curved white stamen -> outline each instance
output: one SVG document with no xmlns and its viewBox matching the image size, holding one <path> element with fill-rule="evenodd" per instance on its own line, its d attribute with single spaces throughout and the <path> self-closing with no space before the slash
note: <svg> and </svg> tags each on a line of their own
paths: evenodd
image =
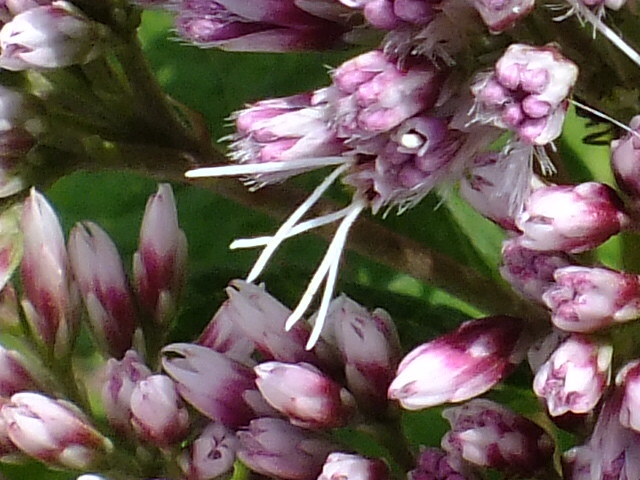
<svg viewBox="0 0 640 480">
<path fill-rule="evenodd" d="M 343 209 L 318 217 L 307 220 L 296 225 L 288 233 L 286 238 L 289 238 L 319 227 L 332 223 L 344 217 L 350 211 L 350 207 L 345 207 Z M 253 248 L 267 245 L 273 237 L 271 236 L 262 236 L 258 237 L 237 239 L 232 242 L 229 247 L 231 249 L 242 249 Z"/>
<path fill-rule="evenodd" d="M 246 279 L 247 282 L 252 282 L 258 277 L 277 248 L 288 235 L 290 231 L 302 217 L 319 199 L 330 186 L 349 166 L 348 164 L 343 164 L 326 177 L 323 181 L 312 193 L 289 217 L 280 227 L 261 253 Z M 344 162 L 344 157 L 341 161 Z"/>
<path fill-rule="evenodd" d="M 351 205 L 347 214 L 339 226 L 320 264 L 308 285 L 297 306 L 285 323 L 285 329 L 290 330 L 306 311 L 323 280 L 327 279 L 321 303 L 311 335 L 307 343 L 307 349 L 311 349 L 319 337 L 324 323 L 335 284 L 337 270 L 349 230 L 366 205 L 365 200 L 358 200 Z"/>
<path fill-rule="evenodd" d="M 615 125 L 633 135 L 640 138 L 640 133 L 639 133 L 623 123 L 611 117 L 606 114 L 570 98 L 570 102 L 575 105 L 575 106 L 595 115 Z"/>
<path fill-rule="evenodd" d="M 309 158 L 275 162 L 234 164 L 211 167 L 206 167 L 189 170 L 185 173 L 185 178 L 198 178 L 228 176 L 238 176 L 265 173 L 270 173 L 291 170 L 319 168 L 324 166 L 337 165 L 345 163 L 345 157 L 336 156 L 334 157 L 327 157 Z"/>
</svg>

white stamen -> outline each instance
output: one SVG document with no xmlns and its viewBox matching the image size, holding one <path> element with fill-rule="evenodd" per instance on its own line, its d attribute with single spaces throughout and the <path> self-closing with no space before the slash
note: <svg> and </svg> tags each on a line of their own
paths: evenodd
<svg viewBox="0 0 640 480">
<path fill-rule="evenodd" d="M 258 277 L 277 248 L 288 235 L 290 231 L 295 225 L 304 215 L 319 199 L 330 186 L 349 166 L 348 164 L 343 164 L 326 177 L 323 181 L 312 193 L 289 217 L 280 227 L 276 233 L 271 239 L 262 252 L 248 275 L 246 281 L 251 283 Z M 344 157 L 341 161 L 344 162 Z"/>
<path fill-rule="evenodd" d="M 337 157 L 330 157 L 308 158 L 277 162 L 255 163 L 248 163 L 198 168 L 190 170 L 184 173 L 186 178 L 195 178 L 248 175 L 277 172 L 291 170 L 318 168 L 331 165 L 337 165 L 345 163 L 345 157 L 335 156 Z"/>
<path fill-rule="evenodd" d="M 411 149 L 417 149 L 423 145 L 425 141 L 424 137 L 416 133 L 406 133 L 401 136 L 400 141 L 400 145 L 406 148 Z"/>
<path fill-rule="evenodd" d="M 323 280 L 327 279 L 320 308 L 317 314 L 315 323 L 306 348 L 311 349 L 319 337 L 324 323 L 335 284 L 338 266 L 349 230 L 367 203 L 363 200 L 358 200 L 351 205 L 347 214 L 339 226 L 319 266 L 308 285 L 297 306 L 285 323 L 285 329 L 290 330 L 305 312 L 313 299 Z"/>
<path fill-rule="evenodd" d="M 344 207 L 346 208 L 334 212 L 299 223 L 290 230 L 286 238 L 289 238 L 319 227 L 332 223 L 344 217 L 350 211 L 350 207 Z M 253 248 L 267 245 L 273 237 L 271 236 L 252 237 L 251 238 L 237 239 L 232 242 L 229 247 L 231 249 L 242 249 Z"/>
<path fill-rule="evenodd" d="M 640 138 L 640 133 L 639 133 L 623 123 L 611 117 L 606 114 L 570 98 L 570 102 L 574 104 L 575 106 L 593 114 L 615 125 L 633 135 Z"/>
</svg>

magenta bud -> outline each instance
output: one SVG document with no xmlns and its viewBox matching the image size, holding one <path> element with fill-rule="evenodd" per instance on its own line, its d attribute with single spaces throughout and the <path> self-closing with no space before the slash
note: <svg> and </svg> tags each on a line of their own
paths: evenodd
<svg viewBox="0 0 640 480">
<path fill-rule="evenodd" d="M 9 397 L 21 391 L 32 390 L 42 390 L 42 382 L 38 377 L 40 376 L 33 372 L 33 367 L 29 365 L 26 359 L 18 351 L 6 349 L 0 345 L 0 397 Z"/>
<path fill-rule="evenodd" d="M 131 414 L 131 395 L 137 383 L 149 377 L 152 373 L 135 350 L 128 350 L 121 360 L 109 359 L 106 365 L 101 393 L 102 401 L 106 416 L 112 427 L 120 434 L 128 436 L 131 432 L 130 418 Z"/>
<path fill-rule="evenodd" d="M 386 480 L 390 478 L 389 468 L 381 459 L 370 459 L 357 455 L 338 452 L 333 452 L 327 457 L 318 480 Z"/>
<path fill-rule="evenodd" d="M 477 478 L 474 474 L 470 472 L 466 465 L 457 465 L 460 463 L 457 458 L 452 459 L 447 452 L 437 448 L 425 448 L 420 451 L 417 467 L 406 474 L 409 480 L 476 480 Z"/>
<path fill-rule="evenodd" d="M 31 69 L 52 69 L 87 63 L 100 55 L 105 47 L 108 30 L 102 25 L 91 20 L 69 2 L 55 0 L 45 5 L 38 6 L 20 12 L 0 29 L 0 47 L 2 51 L 0 58 L 0 66 L 5 69 L 17 71 Z"/>
<path fill-rule="evenodd" d="M 542 366 L 537 370 L 533 384 L 534 392 L 544 400 L 550 415 L 556 417 L 570 412 L 578 414 L 584 414 L 593 410 L 597 404 L 608 386 L 611 374 L 611 364 L 613 349 L 610 345 L 601 343 L 579 334 L 573 334 L 561 343 Z"/>
<path fill-rule="evenodd" d="M 231 428 L 247 424 L 255 415 L 252 402 L 257 394 L 254 373 L 247 367 L 228 358 L 224 355 L 208 348 L 194 344 L 178 343 L 163 347 L 162 367 L 176 383 L 179 393 L 190 404 L 204 415 Z"/>
<path fill-rule="evenodd" d="M 286 480 L 316 480 L 322 471 L 323 465 L 329 453 L 335 450 L 335 446 L 323 438 L 307 430 L 292 425 L 286 420 L 265 417 L 252 420 L 246 430 L 241 430 L 238 434 L 240 445 L 238 452 L 238 458 L 252 470 L 265 475 Z"/>
<path fill-rule="evenodd" d="M 555 282 L 543 295 L 543 300 L 551 310 L 553 323 L 559 328 L 573 332 L 592 332 L 614 325 L 634 320 L 640 315 L 640 279 L 637 275 L 620 272 L 603 268 L 593 268 L 573 266 L 557 269 L 554 274 Z"/>
<path fill-rule="evenodd" d="M 620 423 L 625 427 L 640 433 L 640 360 L 634 360 L 625 365 L 618 373 L 616 377 L 616 384 L 623 390 L 619 415 Z"/>
<path fill-rule="evenodd" d="M 630 122 L 629 126 L 632 131 L 621 138 L 612 141 L 611 146 L 611 163 L 613 172 L 616 180 L 621 189 L 635 200 L 640 199 L 640 135 L 640 116 L 634 116 Z"/>
<path fill-rule="evenodd" d="M 178 462 L 185 476 L 191 480 L 213 480 L 229 472 L 233 467 L 238 446 L 238 441 L 234 433 L 219 423 L 210 423 L 191 444 L 189 450 L 179 457 Z"/>
<path fill-rule="evenodd" d="M 465 322 L 456 330 L 415 348 L 401 361 L 395 378 L 388 389 L 388 398 L 398 400 L 403 407 L 410 410 L 416 410 L 450 402 L 460 402 L 484 393 L 503 379 L 524 357 L 527 341 L 522 320 L 506 316 L 495 316 Z"/>
<path fill-rule="evenodd" d="M 0 290 L 4 291 L 4 289 L 14 272 L 20 264 L 23 253 L 23 242 L 20 223 L 21 209 L 18 205 L 4 210 L 0 215 Z M 4 294 L 8 302 L 12 296 L 15 297 L 15 291 L 11 295 L 12 286 Z M 3 319 L 0 324 L 8 323 L 13 324 L 13 320 L 6 321 Z M 10 318 L 15 315 L 9 315 Z M 15 298 L 11 302 L 15 301 Z"/>
<path fill-rule="evenodd" d="M 140 381 L 133 388 L 130 399 L 131 423 L 140 438 L 159 447 L 164 448 L 172 446 L 184 438 L 188 431 L 189 423 L 188 411 L 184 406 L 179 396 L 173 381 L 169 377 L 162 375 L 152 375 Z"/>
<path fill-rule="evenodd" d="M 76 225 L 71 231 L 68 248 L 71 266 L 85 303 L 92 329 L 98 342 L 110 356 L 121 358 L 131 346 L 136 324 L 136 314 L 129 287 L 119 255 L 115 245 L 105 231 L 91 221 Z"/>
<path fill-rule="evenodd" d="M 254 369 L 257 377 L 256 384 L 261 393 L 268 403 L 288 417 L 292 424 L 305 428 L 330 428 L 342 426 L 346 423 L 350 412 L 354 406 L 354 402 L 349 392 L 336 383 L 312 365 L 303 363 L 297 364 L 289 364 L 278 362 L 268 362 L 257 365 Z"/>
<path fill-rule="evenodd" d="M 3 405 L 0 412 L 6 424 L 8 435 L 12 442 L 28 455 L 56 467 L 83 470 L 89 469 L 98 462 L 103 455 L 112 449 L 112 443 L 89 424 L 87 420 L 76 407 L 63 401 L 53 399 L 37 393 L 23 392 L 12 396 L 9 402 Z"/>
<path fill-rule="evenodd" d="M 523 247 L 535 250 L 552 250 L 579 253 L 596 247 L 625 228 L 629 220 L 623 209 L 622 203 L 615 192 L 608 186 L 597 182 L 589 182 L 577 185 L 550 186 L 537 189 L 527 199 L 525 209 L 517 218 L 516 223 L 523 234 L 519 241 Z"/>
<path fill-rule="evenodd" d="M 63 234 L 57 217 L 51 206 L 42 195 L 33 189 L 30 196 L 25 200 L 21 222 L 24 239 L 24 252 L 21 268 L 21 273 L 24 296 L 22 303 L 26 318 L 35 339 L 42 344 L 49 353 L 58 358 L 69 355 L 79 327 L 79 293 L 72 279 Z"/>
<path fill-rule="evenodd" d="M 507 1 L 497 0 L 474 0 L 473 5 L 476 9 L 491 32 L 495 34 L 500 33 L 512 27 L 519 21 L 528 15 L 535 5 L 534 0 L 511 0 Z"/>
<path fill-rule="evenodd" d="M 185 281 L 187 253 L 187 241 L 184 233 L 179 227 L 176 206 L 172 190 L 169 184 L 159 184 L 157 193 L 151 196 L 147 203 L 140 231 L 139 247 L 133 258 L 133 272 L 136 290 L 141 307 L 160 325 L 166 324 L 173 314 Z"/>
<path fill-rule="evenodd" d="M 444 410 L 442 415 L 450 422 L 452 430 L 442 438 L 442 447 L 453 456 L 458 456 L 469 463 L 482 467 L 494 468 L 504 472 L 526 476 L 551 468 L 553 461 L 554 443 L 547 433 L 537 424 L 497 403 L 484 399 L 474 399 L 461 406 Z"/>
<path fill-rule="evenodd" d="M 401 349 L 396 328 L 389 314 L 380 308 L 370 312 L 354 301 L 343 295 L 331 301 L 328 321 L 332 324 L 337 346 L 343 357 L 347 386 L 354 395 L 361 406 L 382 412 L 386 410 L 387 404 L 386 392 L 394 377 L 401 355 Z"/>
</svg>

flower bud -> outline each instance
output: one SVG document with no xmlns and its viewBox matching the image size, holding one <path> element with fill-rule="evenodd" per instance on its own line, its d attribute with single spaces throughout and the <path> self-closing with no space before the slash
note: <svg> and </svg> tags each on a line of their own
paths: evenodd
<svg viewBox="0 0 640 480">
<path fill-rule="evenodd" d="M 175 201 L 170 184 L 160 184 L 157 193 L 151 196 L 147 203 L 140 231 L 139 247 L 133 258 L 133 272 L 136 290 L 141 307 L 160 325 L 166 324 L 174 312 L 185 281 L 187 253 L 187 242 L 184 232 L 179 228 Z"/>
<path fill-rule="evenodd" d="M 18 205 L 7 209 L 0 213 L 0 290 L 4 289 L 7 283 L 20 263 L 21 258 L 23 254 L 23 241 L 20 223 L 21 208 Z M 6 299 L 12 303 L 16 296 L 11 286 L 4 295 L 9 295 Z"/>
<path fill-rule="evenodd" d="M 18 447 L 12 442 L 8 434 L 7 422 L 1 413 L 1 409 L 5 404 L 9 403 L 9 399 L 5 397 L 0 397 L 0 461 L 9 463 L 18 462 L 23 459 L 22 457 L 22 453 Z"/>
<path fill-rule="evenodd" d="M 112 427 L 120 434 L 125 436 L 131 434 L 131 425 L 129 421 L 131 414 L 131 395 L 136 384 L 150 376 L 151 372 L 134 350 L 128 350 L 121 360 L 109 359 L 106 365 L 101 395 L 104 410 L 107 418 Z"/>
<path fill-rule="evenodd" d="M 228 427 L 233 428 L 246 424 L 255 415 L 251 405 L 252 393 L 257 391 L 254 382 L 255 376 L 249 368 L 211 349 L 193 344 L 178 343 L 169 345 L 163 348 L 162 366 L 165 371 L 176 382 L 178 391 L 183 398 L 205 416 Z"/>
<path fill-rule="evenodd" d="M 3 405 L 0 412 L 7 426 L 7 430 L 10 440 L 25 453 L 41 461 L 59 468 L 85 470 L 96 464 L 101 456 L 112 449 L 112 444 L 88 423 L 86 419 L 75 407 L 61 400 L 55 400 L 37 393 L 23 392 L 12 396 L 9 403 Z"/>
<path fill-rule="evenodd" d="M 327 457 L 321 473 L 317 480 L 386 480 L 390 478 L 389 468 L 381 459 L 371 459 L 356 455 L 337 452 L 333 452 Z"/>
<path fill-rule="evenodd" d="M 91 222 L 85 222 L 74 227 L 70 234 L 68 250 L 72 269 L 83 297 L 93 331 L 98 342 L 109 355 L 120 359 L 131 346 L 136 324 L 136 315 L 128 284 L 120 258 L 115 245 L 106 233 L 97 225 Z"/>
<path fill-rule="evenodd" d="M 24 237 L 24 254 L 21 266 L 21 276 L 25 297 L 22 302 L 26 318 L 35 339 L 42 344 L 49 353 L 58 358 L 68 355 L 75 339 L 79 325 L 79 294 L 70 274 L 70 269 L 62 231 L 57 217 L 51 206 L 41 194 L 32 189 L 31 194 L 24 203 L 21 222 L 21 226 Z"/>
<path fill-rule="evenodd" d="M 570 412 L 578 414 L 587 413 L 594 409 L 603 394 L 609 383 L 611 372 L 611 363 L 613 348 L 607 344 L 602 344 L 583 335 L 573 334 L 560 344 L 545 363 L 537 370 L 533 385 L 534 392 L 545 401 L 550 415 L 555 417 Z"/>
<path fill-rule="evenodd" d="M 532 0 L 510 0 L 505 2 L 492 0 L 473 0 L 473 5 L 476 9 L 491 32 L 495 34 L 500 33 L 514 26 L 520 20 L 527 16 L 534 7 L 536 3 Z"/>
<path fill-rule="evenodd" d="M 349 414 L 354 402 L 349 393 L 315 367 L 306 363 L 294 364 L 289 364 L 278 362 L 268 362 L 257 365 L 254 369 L 257 377 L 256 384 L 266 401 L 276 409 L 286 415 L 292 424 L 305 428 L 330 428 L 342 426 L 346 423 Z"/>
<path fill-rule="evenodd" d="M 595 182 L 588 182 L 574 186 L 570 185 L 551 186 L 540 188 L 533 192 L 526 202 L 525 209 L 516 220 L 516 224 L 523 234 L 519 241 L 523 247 L 535 250 L 556 250 L 577 253 L 595 248 L 625 228 L 629 220 L 623 209 L 622 203 L 614 191 L 606 185 Z"/>
<path fill-rule="evenodd" d="M 252 470 L 265 475 L 286 480 L 316 480 L 329 453 L 335 449 L 334 445 L 309 431 L 292 425 L 287 421 L 280 419 L 264 417 L 251 421 L 247 430 L 238 431 L 240 442 L 238 453 L 238 458 Z"/>
<path fill-rule="evenodd" d="M 343 357 L 347 386 L 361 405 L 374 410 L 384 412 L 387 406 L 386 392 L 394 377 L 401 353 L 400 344 L 395 326 L 388 313 L 381 309 L 376 309 L 370 314 L 365 308 L 343 295 L 332 301 L 329 312 L 329 321 L 333 326 L 337 346 Z"/>
<path fill-rule="evenodd" d="M 31 69 L 48 69 L 65 67 L 77 64 L 84 64 L 94 59 L 101 54 L 108 34 L 106 27 L 91 20 L 69 2 L 57 0 L 49 4 L 28 9 L 18 14 L 0 30 L 0 47 L 2 51 L 0 58 L 0 67 L 15 71 Z"/>
<path fill-rule="evenodd" d="M 442 438 L 442 447 L 452 455 L 456 455 L 477 466 L 493 468 L 509 473 L 526 476 L 530 476 L 534 472 L 543 470 L 552 466 L 554 446 L 553 441 L 542 428 L 530 420 L 494 402 L 483 399 L 474 399 L 461 406 L 444 410 L 442 415 L 450 422 L 452 430 Z"/>
<path fill-rule="evenodd" d="M 635 200 L 640 200 L 640 115 L 632 118 L 629 125 L 633 132 L 628 134 L 621 138 L 611 142 L 611 162 L 613 173 L 618 184 L 623 191 Z"/>
<path fill-rule="evenodd" d="M 476 476 L 466 470 L 469 470 L 463 465 L 456 465 L 461 462 L 451 459 L 447 453 L 437 448 L 425 448 L 421 450 L 418 460 L 417 468 L 409 472 L 407 476 L 408 480 L 476 480 Z"/>
<path fill-rule="evenodd" d="M 640 399 L 640 360 L 635 360 L 625 365 L 618 373 L 616 377 L 616 384 L 622 388 L 622 394 L 619 418 L 621 425 L 640 433 Z"/>
<path fill-rule="evenodd" d="M 506 316 L 499 316 L 467 321 L 456 330 L 414 349 L 401 361 L 395 378 L 388 389 L 388 398 L 398 400 L 403 407 L 410 410 L 416 410 L 449 402 L 460 402 L 484 393 L 503 379 L 524 357 L 526 345 L 526 339 L 523 322 L 518 319 Z"/>
<path fill-rule="evenodd" d="M 187 433 L 189 423 L 188 412 L 178 395 L 175 384 L 169 377 L 162 375 L 152 375 L 138 382 L 133 388 L 130 399 L 131 423 L 141 439 L 160 447 L 169 447 L 179 442 Z"/>
<path fill-rule="evenodd" d="M 6 349 L 0 345 L 0 397 L 7 398 L 20 391 L 33 390 L 42 390 L 42 382 L 38 379 L 39 375 L 33 373 L 24 357 L 18 351 Z"/>
<path fill-rule="evenodd" d="M 178 462 L 184 474 L 191 480 L 212 480 L 225 474 L 233 468 L 238 442 L 234 433 L 219 423 L 210 423 L 193 442 L 188 451 L 179 457 Z"/>
<path fill-rule="evenodd" d="M 517 292 L 526 298 L 543 304 L 542 295 L 554 282 L 554 273 L 557 269 L 571 265 L 570 257 L 562 252 L 542 252 L 522 247 L 517 238 L 503 241 L 502 250 L 502 263 L 500 267 L 500 272 L 502 276 L 511 286 Z"/>
<path fill-rule="evenodd" d="M 640 316 L 640 280 L 637 275 L 620 272 L 603 268 L 593 268 L 574 266 L 569 266 L 555 270 L 555 283 L 543 294 L 543 300 L 551 310 L 553 323 L 559 328 L 573 332 L 593 332 L 616 324 L 633 320 Z"/>
</svg>

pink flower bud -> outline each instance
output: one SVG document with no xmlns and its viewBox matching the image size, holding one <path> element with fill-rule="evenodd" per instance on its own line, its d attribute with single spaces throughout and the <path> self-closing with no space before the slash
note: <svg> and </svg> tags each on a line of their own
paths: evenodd
<svg viewBox="0 0 640 480">
<path fill-rule="evenodd" d="M 570 185 L 552 186 L 540 188 L 533 192 L 526 202 L 525 209 L 517 218 L 516 223 L 523 234 L 519 241 L 523 247 L 535 250 L 558 250 L 573 253 L 579 253 L 596 247 L 624 229 L 628 223 L 628 218 L 623 209 L 622 203 L 614 191 L 606 185 L 595 182 L 588 182 L 574 186 Z"/>
<path fill-rule="evenodd" d="M 629 125 L 634 133 L 629 133 L 623 137 L 612 141 L 611 144 L 611 159 L 612 169 L 618 184 L 622 190 L 634 199 L 640 199 L 640 115 L 633 117 Z"/>
<path fill-rule="evenodd" d="M 416 348 L 407 355 L 399 365 L 397 375 L 388 389 L 389 398 L 398 400 L 403 407 L 410 410 L 416 410 L 449 402 L 460 402 L 484 393 L 503 379 L 524 357 L 526 345 L 523 321 L 507 316 L 496 316 L 465 322 L 456 330 Z"/>
<path fill-rule="evenodd" d="M 447 419 L 453 429 L 442 438 L 442 448 L 455 455 L 477 466 L 493 468 L 509 473 L 529 476 L 533 473 L 543 471 L 552 466 L 554 446 L 553 441 L 542 428 L 530 420 L 494 402 L 483 399 L 475 399 L 461 406 L 443 410 L 443 417 Z"/>
<path fill-rule="evenodd" d="M 542 295 L 554 283 L 554 273 L 557 269 L 570 266 L 570 257 L 562 252 L 542 252 L 522 247 L 518 239 L 510 239 L 503 242 L 502 251 L 502 264 L 499 270 L 502 276 L 512 287 L 516 291 L 524 297 L 543 304 Z"/>
<path fill-rule="evenodd" d="M 514 26 L 520 20 L 529 14 L 536 4 L 533 0 L 511 0 L 507 1 L 495 0 L 474 0 L 473 4 L 487 26 L 492 33 L 500 33 Z"/>
<path fill-rule="evenodd" d="M 136 314 L 129 287 L 117 249 L 107 234 L 97 225 L 91 222 L 75 225 L 70 234 L 68 250 L 72 268 L 83 298 L 96 339 L 111 356 L 121 358 L 131 346 L 134 331 L 136 327 Z"/>
<path fill-rule="evenodd" d="M 251 421 L 247 430 L 238 432 L 240 443 L 238 458 L 252 470 L 265 475 L 286 480 L 316 480 L 329 453 L 336 447 L 323 438 L 301 428 L 293 426 L 287 421 L 279 419 L 263 417 Z"/>
<path fill-rule="evenodd" d="M 440 449 L 436 448 L 425 448 L 421 450 L 418 460 L 417 468 L 409 472 L 407 476 L 408 480 L 476 480 L 477 478 L 473 473 L 469 472 L 465 465 L 456 465 L 459 463 L 458 459 L 452 459 L 447 453 Z"/>
<path fill-rule="evenodd" d="M 209 418 L 232 428 L 247 424 L 250 419 L 255 416 L 251 403 L 256 388 L 254 382 L 255 376 L 249 368 L 211 349 L 193 344 L 176 343 L 163 348 L 162 368 L 175 380 L 180 395 L 195 408 Z"/>
<path fill-rule="evenodd" d="M 219 423 L 210 423 L 193 442 L 188 451 L 179 457 L 178 462 L 185 475 L 191 480 L 211 480 L 222 476 L 230 471 L 233 467 L 238 446 L 238 441 L 234 433 Z"/>
<path fill-rule="evenodd" d="M 22 246 L 23 242 L 20 226 L 20 215 L 21 211 L 20 207 L 16 206 L 4 210 L 0 215 L 0 290 L 3 290 L 9 280 L 20 263 L 23 250 Z M 6 292 L 9 296 L 7 300 L 11 297 L 12 286 Z M 13 291 L 13 297 L 15 297 L 15 291 Z"/>
<path fill-rule="evenodd" d="M 288 417 L 292 424 L 306 428 L 331 428 L 345 425 L 354 402 L 349 393 L 315 367 L 308 364 L 289 364 L 278 362 L 265 362 L 253 368 L 257 376 L 256 385 L 268 403 Z"/>
<path fill-rule="evenodd" d="M 42 383 L 38 375 L 32 372 L 33 368 L 29 368 L 30 366 L 25 358 L 18 351 L 6 349 L 0 345 L 0 397 L 9 397 L 21 391 L 32 390 L 42 390 Z"/>
<path fill-rule="evenodd" d="M 620 422 L 624 427 L 629 428 L 640 433 L 640 400 L 640 360 L 635 360 L 625 365 L 618 373 L 616 377 L 616 384 L 622 388 L 622 396 L 619 416 Z"/>
<path fill-rule="evenodd" d="M 587 413 L 594 409 L 602 396 L 609 383 L 611 372 L 611 363 L 613 348 L 607 344 L 602 344 L 583 335 L 573 334 L 559 345 L 544 364 L 538 369 L 534 379 L 533 388 L 535 393 L 544 400 L 551 416 L 559 416 L 569 412 L 580 414 Z"/>
<path fill-rule="evenodd" d="M 552 141 L 560 135 L 570 93 L 577 78 L 578 68 L 575 64 L 561 55 L 557 49 L 549 45 L 542 47 L 519 44 L 512 44 L 498 61 L 493 72 L 477 75 L 471 89 L 476 100 L 474 120 L 514 131 L 523 142 L 533 145 L 544 145 Z M 483 9 L 491 3 L 485 3 L 481 8 L 481 14 Z M 497 22 L 495 26 L 502 27 L 501 22 Z M 531 7 L 527 1 L 525 9 Z M 495 2 L 496 7 L 500 2 Z"/>
<path fill-rule="evenodd" d="M 0 58 L 0 66 L 8 70 L 47 69 L 65 67 L 76 64 L 84 64 L 94 59 L 102 53 L 108 33 L 106 27 L 91 20 L 69 2 L 57 0 L 49 4 L 28 9 L 18 14 L 0 30 L 0 47 L 2 51 Z"/>
<path fill-rule="evenodd" d="M 59 358 L 67 355 L 70 351 L 79 326 L 79 292 L 72 280 L 62 231 L 57 217 L 51 206 L 41 194 L 34 190 L 24 203 L 21 225 L 24 236 L 24 253 L 21 267 L 22 281 L 25 297 L 22 304 L 27 320 L 35 338 L 44 345 L 48 352 Z"/>
<path fill-rule="evenodd" d="M 183 231 L 179 228 L 175 201 L 170 184 L 160 184 L 157 193 L 151 196 L 147 203 L 140 231 L 139 247 L 133 258 L 133 271 L 137 295 L 141 306 L 160 325 L 165 324 L 173 313 L 185 281 L 187 253 L 187 241 Z"/>
<path fill-rule="evenodd" d="M 109 359 L 106 365 L 101 395 L 106 417 L 113 428 L 120 434 L 128 436 L 131 432 L 130 418 L 131 414 L 131 395 L 136 384 L 152 375 L 150 370 L 135 351 L 129 349 L 121 360 Z"/>
<path fill-rule="evenodd" d="M 188 412 L 178 395 L 175 384 L 169 377 L 162 375 L 153 375 L 135 384 L 130 398 L 131 422 L 138 435 L 144 440 L 160 447 L 168 447 L 177 443 L 184 438 L 187 433 L 189 422 Z"/>
<path fill-rule="evenodd" d="M 3 462 L 14 463 L 23 460 L 23 456 L 20 450 L 11 440 L 8 434 L 7 422 L 1 413 L 1 409 L 5 404 L 9 403 L 9 399 L 4 397 L 0 397 L 0 460 Z"/>
<path fill-rule="evenodd" d="M 573 266 L 557 269 L 554 274 L 555 282 L 543 295 L 543 300 L 551 310 L 553 323 L 559 328 L 567 331 L 578 332 L 593 332 L 616 324 L 634 320 L 640 315 L 640 281 L 638 276 L 634 274 L 629 274 L 603 268 L 593 268 Z"/>
<path fill-rule="evenodd" d="M 332 301 L 330 308 L 328 321 L 332 324 L 337 345 L 343 357 L 347 386 L 362 406 L 379 411 L 386 411 L 387 403 L 386 392 L 394 377 L 400 358 L 401 349 L 396 328 L 388 313 L 381 309 L 376 309 L 371 313 L 354 301 L 343 295 Z"/>
<path fill-rule="evenodd" d="M 94 466 L 101 456 L 112 449 L 112 443 L 91 426 L 80 412 L 72 405 L 60 400 L 55 400 L 37 393 L 24 392 L 13 395 L 8 403 L 2 406 L 0 413 L 6 423 L 9 439 L 25 453 L 54 467 L 84 470 Z"/>
<path fill-rule="evenodd" d="M 386 480 L 390 478 L 389 468 L 381 459 L 370 459 L 357 455 L 335 452 L 329 455 L 326 460 L 318 480 Z"/>
</svg>

